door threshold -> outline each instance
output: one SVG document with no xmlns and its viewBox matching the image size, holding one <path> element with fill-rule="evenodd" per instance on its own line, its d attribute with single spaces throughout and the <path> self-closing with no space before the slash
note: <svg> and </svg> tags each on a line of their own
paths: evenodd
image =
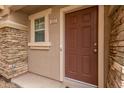
<svg viewBox="0 0 124 93">
<path fill-rule="evenodd" d="M 64 77 L 64 84 L 69 87 L 76 88 L 97 88 L 97 86 L 92 84 L 80 81 L 66 77 Z"/>
</svg>

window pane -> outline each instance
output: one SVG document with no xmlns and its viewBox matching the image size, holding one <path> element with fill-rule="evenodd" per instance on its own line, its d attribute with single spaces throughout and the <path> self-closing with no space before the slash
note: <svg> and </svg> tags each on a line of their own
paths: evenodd
<svg viewBox="0 0 124 93">
<path fill-rule="evenodd" d="M 45 41 L 45 32 L 44 34 L 45 30 L 45 17 L 42 17 L 35 20 L 35 42 L 41 42 Z"/>
<path fill-rule="evenodd" d="M 35 42 L 40 42 L 45 41 L 44 33 L 44 29 L 43 31 L 36 31 L 35 34 Z"/>
<path fill-rule="evenodd" d="M 46 28 L 45 27 L 44 22 L 45 22 L 44 17 L 40 18 L 39 18 L 35 20 L 35 30 L 42 29 Z"/>
</svg>

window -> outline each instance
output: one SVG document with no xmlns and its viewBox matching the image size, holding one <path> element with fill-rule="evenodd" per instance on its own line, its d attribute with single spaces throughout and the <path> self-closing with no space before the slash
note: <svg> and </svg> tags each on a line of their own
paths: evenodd
<svg viewBox="0 0 124 93">
<path fill-rule="evenodd" d="M 44 42 L 45 40 L 45 19 L 46 18 L 42 17 L 35 20 L 35 42 Z"/>
<path fill-rule="evenodd" d="M 51 43 L 49 41 L 49 14 L 51 13 L 51 9 L 46 9 L 48 10 L 45 10 L 41 12 L 34 14 L 30 16 L 29 17 L 30 21 L 31 19 L 31 27 L 30 25 L 31 31 L 31 36 L 30 43 L 27 45 L 29 45 L 31 49 L 49 49 L 51 45 Z"/>
</svg>

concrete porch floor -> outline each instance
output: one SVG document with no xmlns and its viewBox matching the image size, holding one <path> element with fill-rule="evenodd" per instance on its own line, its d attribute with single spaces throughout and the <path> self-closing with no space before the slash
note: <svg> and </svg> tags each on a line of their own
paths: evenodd
<svg viewBox="0 0 124 93">
<path fill-rule="evenodd" d="M 71 84 L 70 81 L 65 80 L 65 81 L 66 82 L 62 83 L 58 81 L 47 78 L 33 73 L 27 72 L 29 73 L 26 73 L 17 77 L 13 78 L 11 81 L 13 83 L 14 83 L 23 88 L 65 88 L 67 86 L 71 88 L 79 88 L 77 87 L 82 88 L 95 88 L 93 86 L 85 84 L 86 83 L 82 84 L 79 84 L 71 81 Z"/>
<path fill-rule="evenodd" d="M 26 73 L 20 76 L 14 78 L 10 81 L 18 85 L 23 88 L 64 88 L 65 86 L 60 82 L 50 79 L 47 78 L 39 75 L 28 72 L 29 73 Z"/>
</svg>

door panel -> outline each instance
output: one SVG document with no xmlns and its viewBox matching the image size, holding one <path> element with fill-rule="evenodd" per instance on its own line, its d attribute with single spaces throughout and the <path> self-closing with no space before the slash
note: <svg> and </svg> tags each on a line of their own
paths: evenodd
<svg viewBox="0 0 124 93">
<path fill-rule="evenodd" d="M 97 52 L 94 52 L 94 49 L 97 49 L 98 45 L 97 26 L 97 7 L 92 7 L 90 8 L 89 8 L 81 10 L 75 12 L 67 13 L 65 16 L 65 76 L 70 78 L 85 82 L 90 83 L 96 85 L 97 85 L 98 77 L 98 67 L 97 56 L 98 56 Z"/>
<path fill-rule="evenodd" d="M 84 56 L 82 57 L 81 58 L 81 63 L 80 67 L 81 65 L 81 70 L 82 74 L 87 75 L 88 73 L 88 76 L 91 70 L 89 69 L 91 68 L 90 63 L 90 57 L 88 56 Z"/>
<path fill-rule="evenodd" d="M 78 40 L 79 44 L 78 47 L 81 48 L 90 48 L 91 44 L 91 40 L 90 42 L 91 38 L 91 34 L 90 30 L 91 32 L 90 27 L 84 27 L 80 30 L 83 30 L 78 32 L 79 34 L 79 39 L 78 37 L 79 42 Z"/>
</svg>

